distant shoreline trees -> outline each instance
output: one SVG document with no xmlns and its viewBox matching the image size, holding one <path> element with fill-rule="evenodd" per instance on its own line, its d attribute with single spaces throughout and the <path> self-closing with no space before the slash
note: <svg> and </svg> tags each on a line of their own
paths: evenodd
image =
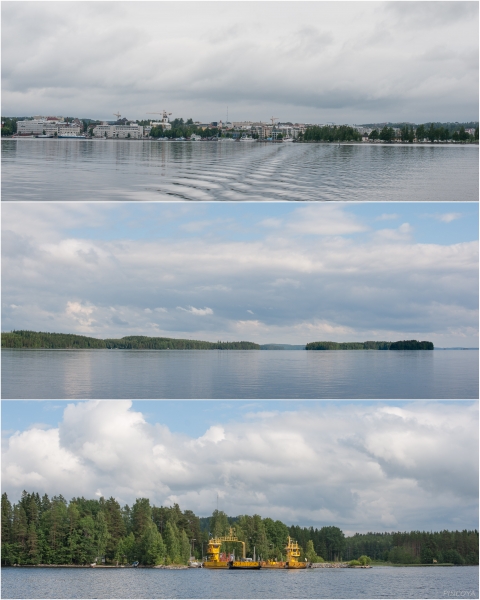
<svg viewBox="0 0 480 600">
<path fill-rule="evenodd" d="M 434 346 L 432 342 L 427 341 L 405 340 L 403 341 L 391 342 L 381 341 L 351 342 L 345 342 L 341 343 L 337 342 L 325 341 L 314 342 L 306 344 L 306 350 L 433 350 Z"/>
<path fill-rule="evenodd" d="M 1 334 L 2 348 L 85 349 L 120 349 L 163 350 L 167 349 L 190 350 L 218 349 L 223 350 L 235 349 L 240 350 L 259 350 L 260 346 L 252 342 L 243 341 L 235 342 L 210 342 L 195 340 L 140 336 L 128 336 L 118 339 L 100 339 L 73 334 L 67 334 L 17 330 Z"/>
<path fill-rule="evenodd" d="M 23 348 L 38 349 L 125 349 L 148 350 L 254 350 L 283 348 L 283 345 L 260 345 L 256 343 L 246 341 L 230 342 L 211 342 L 196 340 L 141 336 L 128 336 L 118 339 L 100 339 L 74 334 L 39 332 L 24 330 L 15 330 L 11 332 L 1 332 L 1 347 L 7 349 Z M 395 342 L 380 341 L 348 342 L 316 341 L 306 344 L 305 350 L 434 350 L 434 344 L 428 341 L 404 340 Z"/>
<path fill-rule="evenodd" d="M 443 124 L 437 123 L 428 123 L 419 125 L 405 124 L 395 128 L 391 125 L 385 125 L 381 128 L 375 126 L 368 135 L 368 139 L 374 142 L 378 140 L 387 143 L 400 140 L 404 143 L 444 142 L 467 143 L 478 143 L 479 137 L 479 129 L 477 125 L 468 129 L 475 129 L 473 134 L 466 131 L 465 125 L 448 123 Z M 313 125 L 306 128 L 304 134 L 300 136 L 299 141 L 312 142 L 362 141 L 362 136 L 357 129 L 345 125 L 341 126 L 321 126 Z"/>
<path fill-rule="evenodd" d="M 284 550 L 288 535 L 297 540 L 301 548 L 301 560 L 306 559 L 310 562 L 357 560 L 368 563 L 369 559 L 400 564 L 430 564 L 434 561 L 473 565 L 478 564 L 479 531 L 404 532 L 356 534 L 348 538 L 337 526 L 312 527 L 288 526 L 281 521 L 254 515 L 229 516 L 215 509 L 211 517 L 200 518 L 190 510 L 181 511 L 178 504 L 168 507 L 151 505 L 148 498 L 137 498 L 132 506 L 121 506 L 114 497 L 97 499 L 73 498 L 69 502 L 61 495 L 51 497 L 23 491 L 20 500 L 12 505 L 6 493 L 1 494 L 1 566 L 50 564 L 63 565 L 86 565 L 96 562 L 108 564 L 123 564 L 138 561 L 145 566 L 177 564 L 186 564 L 191 557 L 202 559 L 209 538 L 228 534 L 231 526 L 238 539 L 245 542 L 247 556 L 251 558 L 255 546 L 256 555 L 265 559 L 285 559 Z M 227 553 L 239 551 L 235 543 L 225 543 L 222 550 Z"/>
</svg>

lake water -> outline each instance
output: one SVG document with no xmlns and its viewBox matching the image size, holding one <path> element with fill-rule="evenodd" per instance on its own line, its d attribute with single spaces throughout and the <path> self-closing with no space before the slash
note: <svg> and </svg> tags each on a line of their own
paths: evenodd
<svg viewBox="0 0 480 600">
<path fill-rule="evenodd" d="M 263 598 L 475 598 L 479 598 L 478 567 L 375 567 L 369 570 L 359 569 L 310 569 L 302 571 L 271 571 L 263 570 L 251 572 L 227 571 L 223 572 L 194 569 L 176 571 L 155 569 L 132 569 L 2 568 L 2 598 Z"/>
<path fill-rule="evenodd" d="M 83 350 L 2 350 L 2 399 L 204 399 L 283 399 L 288 398 L 311 399 L 477 399 L 479 392 L 479 350 L 397 351 L 235 351 L 199 350 L 195 351 Z"/>
<path fill-rule="evenodd" d="M 138 141 L 9 139 L 2 141 L 2 200 L 79 200 L 239 200 L 262 201 L 266 200 L 443 201 L 478 201 L 479 154 L 477 145 L 326 144 L 281 144 L 218 142 L 164 142 Z"/>
</svg>

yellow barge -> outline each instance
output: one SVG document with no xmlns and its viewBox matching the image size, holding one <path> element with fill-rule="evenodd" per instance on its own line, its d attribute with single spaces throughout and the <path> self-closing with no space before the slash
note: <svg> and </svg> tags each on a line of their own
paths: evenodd
<svg viewBox="0 0 480 600">
<path fill-rule="evenodd" d="M 308 565 L 307 561 L 301 562 L 296 559 L 300 557 L 301 553 L 298 543 L 289 536 L 285 548 L 287 561 L 259 561 L 246 558 L 245 551 L 245 543 L 237 538 L 234 534 L 231 527 L 229 535 L 210 539 L 207 546 L 207 555 L 206 560 L 202 563 L 203 568 L 214 569 L 230 569 L 257 570 L 262 568 L 269 569 L 306 569 Z M 242 558 L 228 561 L 220 559 L 220 549 L 223 542 L 230 542 L 242 544 Z"/>
<path fill-rule="evenodd" d="M 228 536 L 224 536 L 216 538 L 211 538 L 208 543 L 207 550 L 207 559 L 203 563 L 203 568 L 214 569 L 230 569 L 257 570 L 261 568 L 260 562 L 250 559 L 246 559 L 245 550 L 245 543 L 237 538 L 233 533 L 232 527 L 230 528 L 230 532 Z M 220 560 L 220 548 L 222 543 L 227 542 L 241 543 L 243 548 L 242 559 L 238 560 L 232 560 L 228 561 Z"/>
</svg>

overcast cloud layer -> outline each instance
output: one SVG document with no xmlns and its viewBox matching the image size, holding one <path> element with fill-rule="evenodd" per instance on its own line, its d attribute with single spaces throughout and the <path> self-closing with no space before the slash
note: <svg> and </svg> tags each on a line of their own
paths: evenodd
<svg viewBox="0 0 480 600">
<path fill-rule="evenodd" d="M 44 2 L 2 2 L 2 115 L 52 114 L 108 119 L 117 111 L 131 119 L 145 119 L 147 112 L 168 109 L 176 117 L 191 117 L 199 121 L 225 120 L 228 105 L 230 120 L 267 120 L 273 115 L 284 121 L 355 123 L 391 121 L 478 121 L 478 2 Z"/>
<path fill-rule="evenodd" d="M 132 503 L 136 497 L 147 497 L 157 505 L 178 502 L 182 509 L 191 509 L 203 516 L 211 515 L 219 493 L 220 508 L 231 515 L 257 513 L 287 522 L 318 526 L 334 524 L 347 531 L 428 530 L 475 528 L 478 521 L 478 404 L 473 403 L 389 405 L 381 406 L 312 404 L 311 408 L 282 412 L 273 411 L 247 414 L 244 420 L 214 423 L 198 438 L 172 432 L 160 423 L 149 423 L 142 413 L 133 411 L 130 400 L 68 404 L 58 428 L 36 426 L 14 433 L 4 441 L 2 461 L 2 489 L 17 500 L 23 489 L 67 496 L 114 496 L 122 503 Z"/>
<path fill-rule="evenodd" d="M 478 229 L 475 238 L 459 236 L 456 243 L 422 242 L 421 224 L 437 241 L 464 220 L 478 217 L 476 204 L 462 205 L 462 209 L 435 213 L 431 205 L 415 227 L 395 212 L 368 216 L 371 206 L 322 204 L 298 207 L 270 204 L 263 207 L 230 205 L 214 206 L 147 204 L 7 203 L 2 208 L 2 328 L 79 333 L 103 338 L 130 335 L 185 337 L 209 340 L 247 340 L 263 343 L 277 342 L 303 344 L 315 340 L 357 341 L 372 340 L 427 339 L 442 347 L 460 346 L 478 347 Z"/>
</svg>

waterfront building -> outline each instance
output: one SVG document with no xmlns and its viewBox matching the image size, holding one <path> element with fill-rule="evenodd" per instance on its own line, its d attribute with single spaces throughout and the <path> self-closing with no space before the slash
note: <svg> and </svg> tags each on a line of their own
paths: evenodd
<svg viewBox="0 0 480 600">
<path fill-rule="evenodd" d="M 136 123 L 132 123 L 128 125 L 122 124 L 115 124 L 111 125 L 104 121 L 101 125 L 97 125 L 93 130 L 93 136 L 95 137 L 113 139 L 142 139 L 144 128 Z"/>
<path fill-rule="evenodd" d="M 165 131 L 171 130 L 171 124 L 163 119 L 161 121 L 151 122 L 151 127 L 163 127 L 161 128 Z"/>
<path fill-rule="evenodd" d="M 51 117 L 42 117 L 36 116 L 34 119 L 21 121 L 17 121 L 17 134 L 22 135 L 46 135 L 55 136 L 68 134 L 71 135 L 79 135 L 83 129 L 83 123 L 81 126 L 73 123 L 66 123 L 63 118 Z"/>
</svg>

